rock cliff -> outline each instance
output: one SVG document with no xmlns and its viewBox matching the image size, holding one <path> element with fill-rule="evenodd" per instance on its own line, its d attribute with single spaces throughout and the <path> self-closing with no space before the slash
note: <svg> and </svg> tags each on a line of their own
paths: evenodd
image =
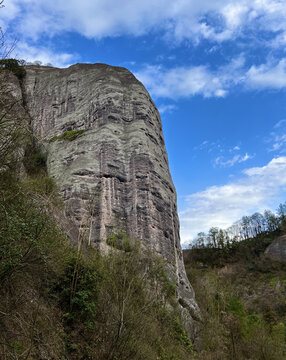
<svg viewBox="0 0 286 360">
<path fill-rule="evenodd" d="M 185 272 L 180 244 L 179 229 L 176 200 L 176 192 L 170 175 L 159 113 L 144 86 L 127 69 L 100 64 L 77 64 L 65 69 L 34 66 L 25 67 L 27 72 L 24 83 L 25 103 L 30 115 L 33 132 L 45 146 L 48 157 L 48 173 L 56 180 L 65 203 L 67 217 L 81 229 L 86 229 L 89 241 L 104 252 L 108 251 L 107 237 L 114 232 L 124 231 L 133 239 L 138 239 L 144 247 L 153 249 L 169 263 L 169 276 L 177 283 L 177 292 L 186 328 L 195 342 L 200 314 L 194 298 L 194 294 Z"/>
<path fill-rule="evenodd" d="M 277 237 L 270 245 L 269 245 L 265 251 L 265 255 L 268 257 L 279 261 L 286 262 L 286 235 L 285 235 Z"/>
</svg>

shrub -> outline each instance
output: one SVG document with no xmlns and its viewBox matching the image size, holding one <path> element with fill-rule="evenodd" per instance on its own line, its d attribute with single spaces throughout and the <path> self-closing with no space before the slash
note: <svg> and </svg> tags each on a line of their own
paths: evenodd
<svg viewBox="0 0 286 360">
<path fill-rule="evenodd" d="M 46 256 L 49 256 L 49 247 L 62 240 L 62 236 L 59 231 L 54 225 L 53 222 L 48 216 L 45 211 L 40 210 L 40 206 L 36 205 L 26 193 L 24 189 L 17 183 L 10 183 L 8 188 L 2 188 L 4 181 L 0 186 L 0 194 L 2 198 L 2 205 L 0 208 L 0 281 L 3 287 L 15 275 L 19 273 L 22 275 L 32 273 L 46 264 Z M 13 181 L 12 177 L 9 181 Z M 11 190 L 13 195 L 11 197 Z"/>
<path fill-rule="evenodd" d="M 13 72 L 14 75 L 18 77 L 19 80 L 21 80 L 25 77 L 26 73 L 26 71 L 22 65 L 20 65 L 24 62 L 14 59 L 1 59 L 0 62 L 0 69 L 4 69 Z"/>
<path fill-rule="evenodd" d="M 23 163 L 28 175 L 32 175 L 33 176 L 46 173 L 46 166 L 47 156 L 43 151 L 42 147 L 34 137 L 30 135 L 27 140 L 23 161 Z"/>
<path fill-rule="evenodd" d="M 108 237 L 106 241 L 107 245 L 108 245 L 119 250 L 124 250 L 122 251 L 128 252 L 132 251 L 133 247 L 131 244 L 131 240 L 125 232 L 121 231 L 117 232 L 119 233 L 113 233 Z"/>
<path fill-rule="evenodd" d="M 30 191 L 35 192 L 41 195 L 53 195 L 57 191 L 57 187 L 53 179 L 49 177 L 45 176 L 41 177 L 38 177 L 24 181 L 22 184 L 23 188 L 27 191 Z"/>
<path fill-rule="evenodd" d="M 98 292 L 99 292 L 102 279 L 102 275 L 99 263 L 95 256 L 92 257 L 94 261 L 93 262 L 87 261 L 85 257 L 79 258 L 77 254 L 73 254 L 70 260 L 66 263 L 64 272 L 57 281 L 53 290 L 54 292 L 58 293 L 59 302 L 62 308 L 65 312 L 65 318 L 69 321 L 80 321 L 84 323 L 88 322 L 89 326 L 93 323 L 96 317 L 97 303 Z"/>
</svg>

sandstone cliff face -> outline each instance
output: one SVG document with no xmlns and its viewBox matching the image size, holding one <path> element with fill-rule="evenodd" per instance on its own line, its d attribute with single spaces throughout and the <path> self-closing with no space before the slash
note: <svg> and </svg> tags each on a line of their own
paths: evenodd
<svg viewBox="0 0 286 360">
<path fill-rule="evenodd" d="M 185 300 L 181 301 L 186 326 L 193 339 L 197 338 L 197 321 L 200 317 L 192 289 L 186 277 L 180 244 L 179 229 L 176 200 L 176 192 L 170 175 L 159 113 L 144 86 L 127 69 L 99 64 L 77 64 L 66 69 L 32 66 L 28 67 L 24 85 L 27 105 L 31 118 L 33 131 L 45 146 L 48 156 L 48 172 L 56 181 L 66 205 L 66 215 L 80 228 L 87 229 L 89 241 L 104 252 L 108 250 L 106 239 L 113 232 L 123 230 L 133 239 L 138 239 L 145 247 L 153 249 L 169 263 L 170 277 L 177 283 L 178 297 Z M 73 131 L 74 137 L 72 141 L 64 138 L 67 131 Z"/>
</svg>

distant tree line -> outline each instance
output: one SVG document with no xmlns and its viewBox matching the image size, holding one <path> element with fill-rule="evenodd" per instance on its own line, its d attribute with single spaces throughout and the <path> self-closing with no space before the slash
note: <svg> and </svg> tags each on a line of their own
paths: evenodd
<svg viewBox="0 0 286 360">
<path fill-rule="evenodd" d="M 36 60 L 32 62 L 27 61 L 29 62 L 25 62 L 24 66 L 25 65 L 31 65 L 44 66 L 53 67 L 53 64 L 49 62 L 47 63 L 43 63 L 42 61 Z"/>
<path fill-rule="evenodd" d="M 286 228 L 286 202 L 284 203 L 280 203 L 275 213 L 269 210 L 265 210 L 263 214 L 257 212 L 250 216 L 244 216 L 228 228 L 227 229 L 223 229 L 216 227 L 211 227 L 208 232 L 199 232 L 193 242 L 189 244 L 189 248 L 215 248 L 222 249 L 226 247 L 230 247 L 235 243 L 252 238 L 262 234 L 265 235 L 272 233 L 277 230 Z"/>
</svg>

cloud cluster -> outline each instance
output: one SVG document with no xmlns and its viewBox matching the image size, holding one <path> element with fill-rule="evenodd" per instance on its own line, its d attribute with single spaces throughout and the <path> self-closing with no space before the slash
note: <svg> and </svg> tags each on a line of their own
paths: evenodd
<svg viewBox="0 0 286 360">
<path fill-rule="evenodd" d="M 244 154 L 246 155 L 237 154 L 232 157 L 233 158 L 227 159 L 222 156 L 217 157 L 214 162 L 215 164 L 223 167 L 231 167 L 238 163 L 241 163 L 253 158 L 254 156 L 255 155 L 250 155 L 247 153 Z"/>
<path fill-rule="evenodd" d="M 286 57 L 278 61 L 270 61 L 265 64 L 262 64 L 258 66 L 251 66 L 249 70 L 245 74 L 246 79 L 245 80 L 247 86 L 251 88 L 258 89 L 264 89 L 268 88 L 277 89 L 285 88 L 286 84 Z"/>
<path fill-rule="evenodd" d="M 205 66 L 176 67 L 171 69 L 166 70 L 159 66 L 147 66 L 146 68 L 135 73 L 135 76 L 146 86 L 153 96 L 177 99 L 181 97 L 187 97 L 197 95 L 202 95 L 205 97 L 223 97 L 227 94 L 225 79 L 213 73 Z"/>
<path fill-rule="evenodd" d="M 225 97 L 233 89 L 239 87 L 241 91 L 275 89 L 281 90 L 286 88 L 286 57 L 279 60 L 272 59 L 260 65 L 247 67 L 245 64 L 245 58 L 242 53 L 241 55 L 231 60 L 228 64 L 220 66 L 213 70 L 208 66 L 200 66 L 176 67 L 167 69 L 161 66 L 154 66 L 148 65 L 135 73 L 135 74 L 146 86 L 153 96 L 175 99 L 197 95 L 201 95 L 206 98 L 211 97 Z"/>
<path fill-rule="evenodd" d="M 86 0 L 82 2 L 75 0 L 69 0 L 68 4 L 63 0 L 52 1 L 38 0 L 8 0 L 6 4 L 7 11 L 5 11 L 5 22 L 17 19 L 19 30 L 32 37 L 36 37 L 43 33 L 53 35 L 65 31 L 75 31 L 87 37 L 100 38 L 108 36 L 114 36 L 130 34 L 135 36 L 142 35 L 154 30 L 163 31 L 166 37 L 180 41 L 187 39 L 197 43 L 202 39 L 207 39 L 217 42 L 221 42 L 241 36 L 247 31 L 256 31 L 260 30 L 273 33 L 273 40 L 275 44 L 285 43 L 286 25 L 286 5 L 284 0 L 218 0 L 214 1 L 204 0 L 155 0 L 123 0 L 119 1 L 115 0 Z"/>
<path fill-rule="evenodd" d="M 213 141 L 205 140 L 203 141 L 198 145 L 193 148 L 194 151 L 204 151 L 208 153 L 222 153 L 226 151 L 230 152 L 234 150 L 234 148 L 228 149 L 226 147 L 221 141 L 221 140 L 217 139 L 219 140 Z"/>
<path fill-rule="evenodd" d="M 17 58 L 23 59 L 27 62 L 33 62 L 36 60 L 40 61 L 43 63 L 50 63 L 54 66 L 59 67 L 64 67 L 72 64 L 75 58 L 75 55 L 67 53 L 59 53 L 54 51 L 50 48 L 42 47 L 43 46 L 38 47 L 30 45 L 25 42 L 16 43 L 14 53 Z"/>
<path fill-rule="evenodd" d="M 160 114 L 169 113 L 173 112 L 177 107 L 173 104 L 162 104 L 158 107 L 158 111 L 159 109 Z"/>
<path fill-rule="evenodd" d="M 195 193 L 186 197 L 185 202 L 185 210 L 181 211 L 179 215 L 181 224 L 181 233 L 182 243 L 189 244 L 196 234 L 201 231 L 206 231 L 213 226 L 218 226 L 222 228 L 226 228 L 243 216 L 258 211 L 262 211 L 267 208 L 275 207 L 279 202 L 283 202 L 279 196 L 286 191 L 286 157 L 273 158 L 266 166 L 250 168 L 244 171 L 244 175 L 241 179 L 222 186 L 212 186 L 203 191 Z"/>
<path fill-rule="evenodd" d="M 204 152 L 213 155 L 212 163 L 215 168 L 216 166 L 223 167 L 231 167 L 237 164 L 243 163 L 255 157 L 255 153 L 251 155 L 246 152 L 244 153 L 238 153 L 241 149 L 241 147 L 237 145 L 229 147 L 229 146 L 219 139 L 215 141 L 211 141 L 205 140 L 201 143 L 193 148 L 193 152 L 194 151 Z"/>
<path fill-rule="evenodd" d="M 155 33 L 174 44 L 182 44 L 183 40 L 198 44 L 204 39 L 217 45 L 230 40 L 234 46 L 236 39 L 248 39 L 246 47 L 257 45 L 274 49 L 284 49 L 286 42 L 286 2 L 282 0 L 187 0 L 120 0 L 86 0 L 82 2 L 75 0 L 66 1 L 62 0 L 5 0 L 5 9 L 0 10 L 0 26 L 12 33 L 29 47 L 39 48 L 40 57 L 32 58 L 33 51 L 28 51 L 29 61 L 38 60 L 56 63 L 50 59 L 55 57 L 57 66 L 67 66 L 73 59 L 71 54 L 56 53 L 55 51 L 45 51 L 41 46 L 41 39 L 43 35 L 51 37 L 67 32 L 73 32 L 95 39 L 128 35 L 137 36 Z M 286 87 L 286 58 L 271 59 L 264 63 L 252 65 L 247 68 L 244 64 L 244 55 L 232 60 L 228 65 L 213 69 L 207 65 L 197 66 L 176 66 L 168 69 L 158 66 L 148 66 L 137 71 L 139 77 L 156 97 L 176 98 L 197 95 L 207 97 L 224 97 L 234 87 L 240 84 L 249 89 L 262 89 L 271 88 L 280 89 Z M 19 57 L 26 57 L 27 51 L 18 48 Z"/>
<path fill-rule="evenodd" d="M 269 136 L 265 139 L 265 142 L 270 146 L 268 149 L 269 152 L 273 152 L 276 154 L 285 154 L 286 150 L 286 120 L 282 119 L 275 124 L 272 131 Z"/>
</svg>

